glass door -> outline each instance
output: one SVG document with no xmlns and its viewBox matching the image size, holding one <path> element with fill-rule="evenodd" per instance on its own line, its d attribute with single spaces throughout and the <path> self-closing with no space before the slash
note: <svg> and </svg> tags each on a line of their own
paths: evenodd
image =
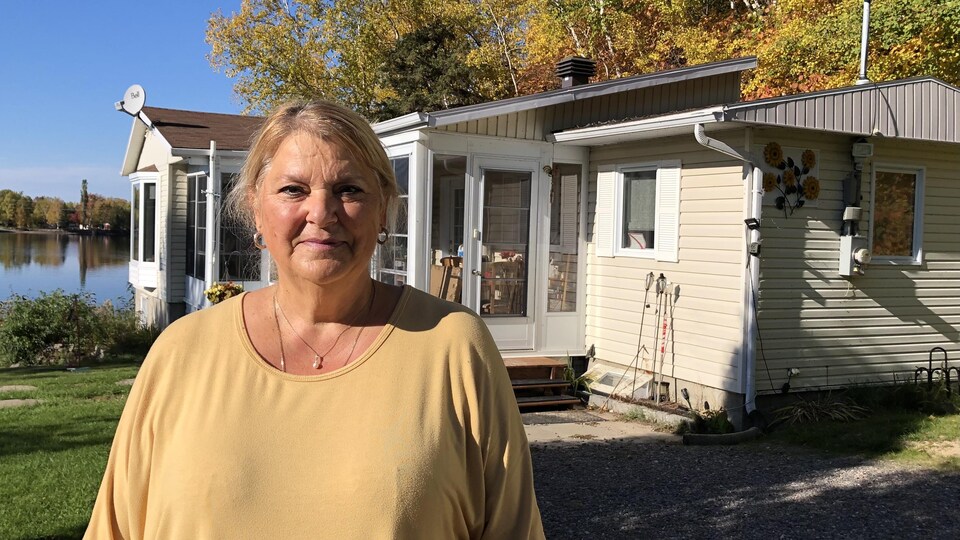
<svg viewBox="0 0 960 540">
<path fill-rule="evenodd" d="M 464 264 L 470 269 L 470 282 L 467 288 L 475 302 L 475 309 L 483 317 L 499 347 L 503 350 L 533 349 L 534 326 L 533 283 L 536 275 L 533 242 L 536 233 L 535 204 L 537 164 L 491 160 L 479 160 L 473 211 L 474 248 L 468 251 L 469 260 Z"/>
<path fill-rule="evenodd" d="M 531 172 L 526 172 L 489 169 L 483 171 L 482 221 L 479 300 L 479 313 L 489 317 L 526 317 L 528 310 L 528 271 L 530 256 L 530 222 Z"/>
</svg>

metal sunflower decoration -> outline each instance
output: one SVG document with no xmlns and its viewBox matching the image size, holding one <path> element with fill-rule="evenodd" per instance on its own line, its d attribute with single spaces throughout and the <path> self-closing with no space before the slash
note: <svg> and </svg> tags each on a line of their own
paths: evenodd
<svg viewBox="0 0 960 540">
<path fill-rule="evenodd" d="M 787 155 L 779 143 L 771 141 L 764 148 L 763 154 L 765 163 L 776 170 L 776 172 L 764 172 L 762 185 L 765 193 L 779 192 L 774 202 L 777 208 L 784 211 L 784 216 L 788 217 L 797 209 L 803 207 L 805 201 L 818 199 L 820 192 L 820 183 L 818 179 L 810 174 L 817 164 L 816 154 L 813 150 L 807 149 L 802 152 L 798 159 Z"/>
</svg>

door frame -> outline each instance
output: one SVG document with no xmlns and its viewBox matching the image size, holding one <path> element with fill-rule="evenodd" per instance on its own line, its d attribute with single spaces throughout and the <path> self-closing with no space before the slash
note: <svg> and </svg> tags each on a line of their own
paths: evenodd
<svg viewBox="0 0 960 540">
<path fill-rule="evenodd" d="M 469 300 L 466 305 L 475 311 L 480 312 L 482 256 L 481 248 L 485 241 L 480 232 L 484 230 L 483 216 L 484 170 L 530 173 L 527 243 L 525 316 L 494 317 L 481 315 L 501 350 L 533 350 L 536 342 L 536 330 L 540 308 L 537 300 L 540 287 L 540 277 L 539 212 L 542 164 L 540 159 L 486 154 L 474 154 L 470 172 L 466 179 L 465 224 L 468 240 L 464 250 L 464 298 Z"/>
</svg>

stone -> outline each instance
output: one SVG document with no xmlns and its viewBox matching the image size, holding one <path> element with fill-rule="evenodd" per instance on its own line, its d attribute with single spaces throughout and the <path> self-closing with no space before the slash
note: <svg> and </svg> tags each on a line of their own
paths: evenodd
<svg viewBox="0 0 960 540">
<path fill-rule="evenodd" d="M 37 389 L 35 386 L 25 385 L 7 385 L 5 386 L 0 386 L 0 393 L 5 392 L 28 391 L 33 391 Z"/>
<path fill-rule="evenodd" d="M 40 404 L 42 402 L 40 400 L 32 399 L 8 399 L 4 400 L 0 400 L 0 409 L 8 408 L 21 407 L 32 406 Z"/>
</svg>

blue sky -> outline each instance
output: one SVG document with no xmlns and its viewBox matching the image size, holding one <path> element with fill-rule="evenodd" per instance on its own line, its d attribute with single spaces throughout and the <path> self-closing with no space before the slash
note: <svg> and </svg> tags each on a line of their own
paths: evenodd
<svg viewBox="0 0 960 540">
<path fill-rule="evenodd" d="M 222 113 L 239 113 L 242 107 L 232 91 L 232 81 L 222 73 L 214 72 L 205 58 L 210 49 L 203 39 L 210 14 L 220 9 L 225 15 L 239 10 L 240 0 L 185 0 L 148 2 L 105 0 L 82 2 L 67 0 L 29 0 L 4 2 L 0 18 L 0 189 L 12 189 L 30 196 L 48 195 L 78 202 L 81 180 L 87 178 L 91 193 L 129 198 L 129 183 L 119 173 L 133 118 L 113 108 L 127 87 L 136 82 L 145 88 L 147 105 Z"/>
</svg>

